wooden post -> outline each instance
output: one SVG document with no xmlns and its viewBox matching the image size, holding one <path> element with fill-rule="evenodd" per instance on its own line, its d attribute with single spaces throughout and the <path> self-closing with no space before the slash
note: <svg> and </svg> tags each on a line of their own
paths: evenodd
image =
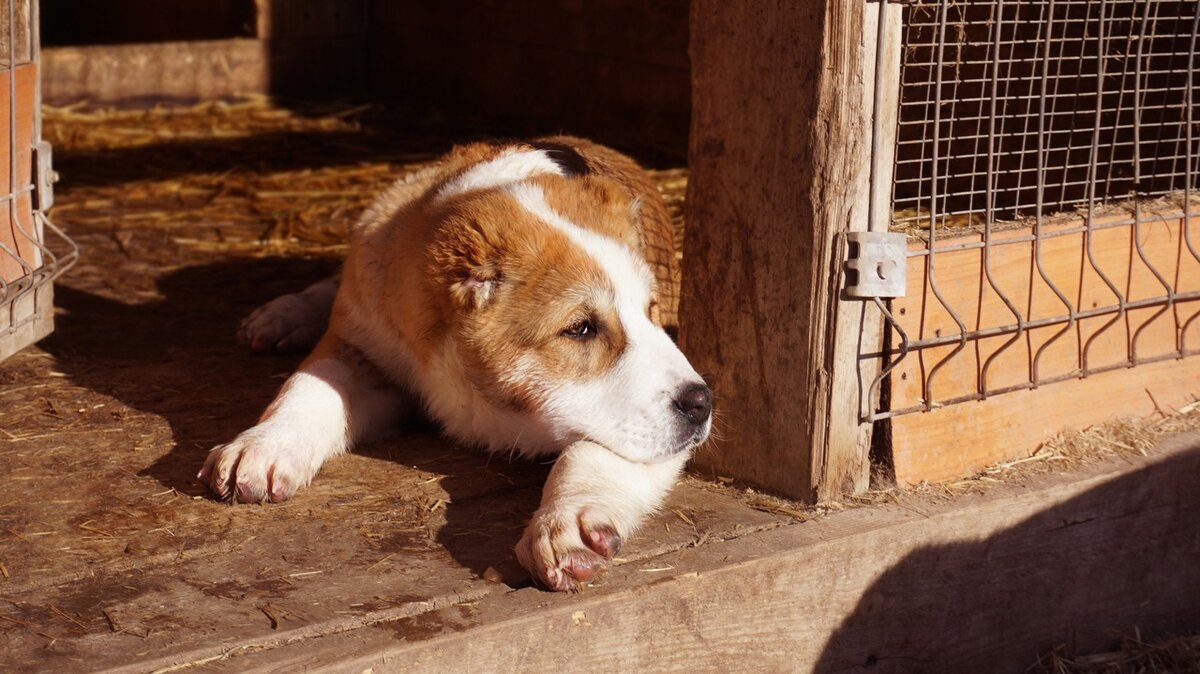
<svg viewBox="0 0 1200 674">
<path fill-rule="evenodd" d="M 698 454 L 696 466 L 796 498 L 823 501 L 869 486 L 870 424 L 860 422 L 874 363 L 859 371 L 858 353 L 877 346 L 882 325 L 872 303 L 839 300 L 845 255 L 842 233 L 867 229 L 877 14 L 885 4 L 854 0 L 738 2 L 692 0 L 691 43 L 693 98 L 687 228 L 684 249 L 680 321 L 682 346 L 699 371 L 710 376 L 717 396 L 719 439 Z M 885 90 L 894 109 L 900 15 L 889 6 Z M 889 110 L 879 148 L 890 157 L 895 110 Z M 876 182 L 890 187 L 890 170 Z M 886 217 L 886 195 L 876 205 Z M 890 168 L 891 160 L 878 156 L 878 165 Z"/>
</svg>

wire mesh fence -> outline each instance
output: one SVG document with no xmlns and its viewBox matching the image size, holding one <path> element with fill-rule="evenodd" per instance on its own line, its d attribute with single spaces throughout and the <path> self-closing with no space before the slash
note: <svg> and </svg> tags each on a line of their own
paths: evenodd
<svg viewBox="0 0 1200 674">
<path fill-rule="evenodd" d="M 880 419 L 1200 352 L 1200 233 L 1196 232 L 1198 137 L 1195 91 L 1200 2 L 1129 0 L 1000 0 L 961 2 L 919 0 L 905 5 L 891 229 L 908 233 L 909 295 L 885 308 L 887 347 L 875 356 L 887 363 L 873 387 L 890 380 L 889 394 L 867 417 Z"/>
<path fill-rule="evenodd" d="M 50 167 L 48 146 L 41 139 L 38 21 L 38 4 L 36 0 L 1 0 L 0 5 L 0 98 L 5 111 L 0 116 L 0 135 L 6 147 L 6 155 L 0 167 L 0 182 L 5 190 L 0 196 L 5 214 L 0 226 L 0 359 L 43 334 L 48 328 L 52 311 L 50 285 L 77 258 L 77 248 L 45 215 L 52 203 L 50 184 L 54 175 Z M 55 246 L 62 254 L 56 254 L 47 244 L 47 235 L 55 238 L 62 244 Z"/>
</svg>

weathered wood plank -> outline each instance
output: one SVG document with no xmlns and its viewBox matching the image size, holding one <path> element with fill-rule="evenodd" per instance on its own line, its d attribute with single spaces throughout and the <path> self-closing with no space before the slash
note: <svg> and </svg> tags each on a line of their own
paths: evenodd
<svg viewBox="0 0 1200 674">
<path fill-rule="evenodd" d="M 943 481 L 970 475 L 998 462 L 1026 457 L 1059 432 L 1077 430 L 1115 419 L 1152 416 L 1159 412 L 1175 410 L 1200 399 L 1200 358 L 1193 357 L 1104 372 L 1089 377 L 940 408 L 933 412 L 904 415 L 892 419 L 893 456 L 896 480 L 903 484 Z"/>
<path fill-rule="evenodd" d="M 862 487 L 867 445 L 857 419 L 857 400 L 852 391 L 853 355 L 847 359 L 852 315 L 838 318 L 844 231 L 865 228 L 871 118 L 871 77 L 875 53 L 865 45 L 866 4 L 860 2 L 796 3 L 792 2 L 734 3 L 701 0 L 693 3 L 691 16 L 693 104 L 687 230 L 685 234 L 680 319 L 681 343 L 698 370 L 711 377 L 721 416 L 723 441 L 698 461 L 700 467 L 806 500 L 832 496 L 844 488 Z M 838 367 L 849 367 L 852 377 L 833 385 Z"/>
<path fill-rule="evenodd" d="M 246 38 L 220 40 L 152 43 L 126 45 L 46 48 L 42 52 L 43 71 L 42 96 L 46 103 L 60 105 L 85 100 L 96 102 L 116 102 L 132 99 L 163 98 L 188 99 L 217 98 L 248 93 L 267 93 L 271 80 L 269 70 L 269 45 L 262 40 Z"/>
<path fill-rule="evenodd" d="M 1114 638 L 1110 630 L 1156 632 L 1193 629 L 1200 616 L 1200 503 L 1192 484 L 1200 469 L 1200 435 L 1174 439 L 1166 456 L 1068 482 L 1005 488 L 972 501 L 917 509 L 875 508 L 856 510 L 616 569 L 605 586 L 574 596 L 550 596 L 528 589 L 397 621 L 234 658 L 223 664 L 246 672 L 316 671 L 349 672 L 398 669 L 428 671 L 739 671 L 751 664 L 762 671 L 1022 671 L 1055 645 L 1067 644 L 1086 652 L 1107 646 Z"/>
<path fill-rule="evenodd" d="M 69 499 L 8 498 L 0 517 L 0 559 L 8 575 L 0 579 L 0 669 L 20 671 L 51 668 L 68 670 L 122 668 L 140 671 L 326 635 L 453 606 L 529 583 L 510 550 L 538 501 L 544 468 L 523 463 L 513 464 L 451 445 L 429 434 L 408 434 L 330 463 L 317 481 L 289 503 L 276 506 L 227 506 L 204 497 L 186 498 L 129 469 L 128 439 L 96 429 L 97 468 L 67 477 L 47 468 L 63 458 L 23 452 L 21 436 L 13 443 L 16 459 L 11 467 L 26 495 L 56 482 Z M 787 517 L 749 509 L 725 493 L 688 480 L 671 496 L 666 509 L 629 541 L 619 563 L 626 564 L 783 524 Z M 502 583 L 482 578 L 490 566 Z M 194 472 L 194 461 L 177 468 Z M 106 488 L 88 488 L 92 479 Z"/>
<path fill-rule="evenodd" d="M 1151 272 L 1151 266 L 1173 282 L 1177 293 L 1200 290 L 1200 262 L 1181 252 L 1182 213 L 1167 211 L 1134 229 L 1125 215 L 1098 217 L 1097 226 L 1119 225 L 1091 232 L 1091 258 L 1085 254 L 1087 241 L 1082 232 L 1062 234 L 1082 227 L 1082 221 L 1072 217 L 1046 226 L 1040 253 L 1042 274 L 1038 272 L 1032 243 L 1016 240 L 1031 233 L 1027 227 L 994 232 L 987 267 L 981 250 L 942 251 L 935 254 L 936 283 L 945 304 L 933 294 L 927 257 L 909 258 L 908 295 L 893 301 L 892 314 L 912 340 L 959 333 L 950 309 L 972 332 L 1016 324 L 1000 293 L 1015 302 L 1027 321 L 1066 315 L 1069 310 L 1051 289 L 1046 279 L 1055 284 L 1079 311 L 1114 305 L 1118 299 L 1099 274 L 1103 272 L 1128 302 L 1151 299 L 1167 292 Z M 904 482 L 937 481 L 967 475 L 997 461 L 1023 457 L 1057 432 L 1089 426 L 1119 416 L 1146 416 L 1200 399 L 1200 358 L 1188 358 L 1101 373 L 1025 390 L 896 417 L 891 420 L 896 478 Z M 978 339 L 956 353 L 958 342 L 910 353 L 891 374 L 891 408 L 901 409 L 924 402 L 927 389 L 935 403 L 976 393 L 982 386 L 989 392 L 1030 381 L 1035 370 L 1041 379 L 1076 373 L 1084 362 L 1092 369 L 1122 365 L 1134 354 L 1142 360 L 1177 352 L 1179 339 L 1191 348 L 1200 343 L 1200 321 L 1194 321 L 1186 334 L 1178 333 L 1176 319 L 1184 323 L 1200 309 L 1193 301 L 1168 312 L 1154 306 L 1132 309 L 1119 318 L 1115 313 L 1079 319 L 1068 331 L 1063 323 L 1029 329 L 1019 341 L 1006 334 Z M 939 247 L 980 240 L 978 233 L 939 241 Z M 1143 253 L 1134 250 L 1135 236 Z"/>
<path fill-rule="evenodd" d="M 817 445 L 813 461 L 816 472 L 816 500 L 838 500 L 843 494 L 863 492 L 870 487 L 870 451 L 874 429 L 871 422 L 863 421 L 876 406 L 881 392 L 871 388 L 881 368 L 880 360 L 859 360 L 858 353 L 879 352 L 883 343 L 883 316 L 874 302 L 851 298 L 839 291 L 833 329 L 834 336 L 829 415 L 825 440 Z M 854 217 L 845 225 L 847 231 L 886 231 L 891 220 L 890 205 L 899 99 L 902 10 L 900 6 L 881 2 L 865 13 L 864 20 L 864 77 L 868 87 L 868 99 L 878 111 L 870 132 L 874 137 L 874 152 L 870 141 L 859 146 L 861 168 L 854 177 L 857 182 L 851 189 Z M 879 30 L 880 12 L 884 12 L 882 40 Z M 876 68 L 881 72 L 876 89 Z"/>
</svg>

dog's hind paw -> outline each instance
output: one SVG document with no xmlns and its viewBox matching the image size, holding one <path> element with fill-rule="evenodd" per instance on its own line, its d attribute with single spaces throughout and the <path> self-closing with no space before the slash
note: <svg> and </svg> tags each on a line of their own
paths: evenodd
<svg viewBox="0 0 1200 674">
<path fill-rule="evenodd" d="M 578 591 L 591 582 L 608 561 L 616 555 L 622 543 L 622 537 L 613 524 L 599 510 L 585 507 L 578 510 L 552 508 L 539 510 L 534 516 L 516 547 L 516 554 L 522 565 L 540 585 L 555 591 Z"/>
<path fill-rule="evenodd" d="M 332 307 L 339 283 L 336 277 L 317 282 L 301 292 L 281 296 L 256 309 L 241 322 L 237 335 L 239 341 L 255 352 L 292 352 L 310 350 L 318 341 L 328 326 Z"/>
<path fill-rule="evenodd" d="M 274 352 L 280 353 L 301 351 L 311 349 L 321 337 L 327 325 L 328 313 L 323 306 L 317 306 L 303 294 L 297 293 L 282 296 L 256 309 L 241 322 L 237 333 L 238 341 L 257 353 Z"/>
</svg>

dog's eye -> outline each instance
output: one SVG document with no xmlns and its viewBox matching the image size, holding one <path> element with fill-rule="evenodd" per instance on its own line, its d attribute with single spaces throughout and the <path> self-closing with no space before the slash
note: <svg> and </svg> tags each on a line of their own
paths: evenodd
<svg viewBox="0 0 1200 674">
<path fill-rule="evenodd" d="M 592 339 L 596 334 L 596 325 L 589 319 L 582 319 L 573 323 L 563 330 L 561 334 L 566 337 L 582 341 Z"/>
</svg>

